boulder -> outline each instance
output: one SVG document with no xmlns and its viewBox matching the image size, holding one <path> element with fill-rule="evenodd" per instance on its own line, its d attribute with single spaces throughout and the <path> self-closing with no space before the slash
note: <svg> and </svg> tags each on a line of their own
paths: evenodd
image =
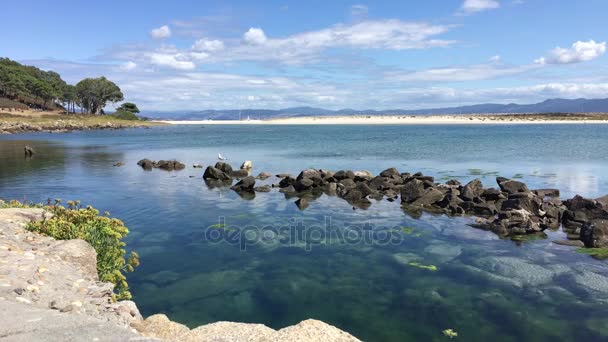
<svg viewBox="0 0 608 342">
<path fill-rule="evenodd" d="M 256 187 L 254 189 L 255 192 L 270 192 L 271 190 L 271 186 L 269 185 L 264 185 Z"/>
<path fill-rule="evenodd" d="M 339 170 L 341 171 L 337 171 L 333 176 L 335 179 L 339 181 L 345 179 L 354 179 L 355 177 L 354 172 L 349 170 Z"/>
<path fill-rule="evenodd" d="M 203 165 L 198 163 L 194 163 L 196 164 L 193 164 L 193 168 L 203 168 Z"/>
<path fill-rule="evenodd" d="M 580 240 L 584 243 L 586 247 L 597 248 L 608 248 L 608 219 L 594 219 L 590 221 L 585 223 L 584 223 L 581 229 L 580 234 Z"/>
<path fill-rule="evenodd" d="M 393 167 L 394 168 L 389 168 L 381 172 L 380 175 L 381 177 L 390 178 L 396 177 L 400 177 L 400 173 L 397 169 Z"/>
<path fill-rule="evenodd" d="M 267 172 L 260 172 L 262 173 L 258 174 L 257 178 L 261 180 L 264 180 L 269 178 L 272 177 L 272 174 Z"/>
<path fill-rule="evenodd" d="M 541 198 L 550 197 L 559 197 L 560 195 L 560 190 L 558 189 L 537 189 L 532 191 L 535 194 L 539 197 Z"/>
<path fill-rule="evenodd" d="M 409 204 L 420 198 L 424 192 L 424 186 L 422 181 L 415 179 L 406 183 L 401 190 L 401 202 Z"/>
<path fill-rule="evenodd" d="M 493 217 L 497 212 L 497 210 L 494 204 L 488 203 L 475 203 L 472 209 L 472 213 L 475 215 L 487 217 Z"/>
<path fill-rule="evenodd" d="M 224 172 L 217 168 L 210 166 L 208 166 L 205 171 L 203 177 L 203 179 L 208 180 L 206 179 L 214 180 L 227 181 L 231 179 L 231 177 Z"/>
<path fill-rule="evenodd" d="M 230 164 L 223 162 L 217 162 L 214 167 L 217 169 L 218 169 L 227 174 L 230 174 L 233 170 L 233 169 Z"/>
<path fill-rule="evenodd" d="M 231 177 L 238 178 L 243 178 L 249 176 L 249 171 L 246 169 L 240 169 L 238 170 L 234 170 L 228 173 Z"/>
<path fill-rule="evenodd" d="M 317 178 L 322 179 L 321 174 L 318 170 L 312 169 L 302 170 L 301 173 L 297 176 L 296 180 L 305 179 L 313 179 Z"/>
<path fill-rule="evenodd" d="M 358 182 L 363 181 L 368 181 L 374 177 L 372 173 L 368 171 L 357 171 L 353 172 L 354 176 L 354 180 Z"/>
<path fill-rule="evenodd" d="M 237 192 L 254 192 L 255 180 L 255 178 L 251 176 L 247 176 L 242 179 L 237 183 L 233 186 L 232 185 L 231 189 Z"/>
<path fill-rule="evenodd" d="M 175 160 L 171 160 L 167 161 L 163 160 L 159 160 L 155 165 L 157 168 L 168 171 L 181 170 L 185 168 L 185 165 Z"/>
<path fill-rule="evenodd" d="M 293 186 L 294 186 L 295 190 L 299 192 L 306 191 L 312 189 L 314 182 L 312 179 L 306 178 L 300 178 L 302 179 L 297 179 Z"/>
<path fill-rule="evenodd" d="M 346 178 L 339 181 L 339 184 L 341 184 L 345 187 L 347 188 L 351 188 L 356 186 L 356 184 L 354 180 L 350 178 Z"/>
<path fill-rule="evenodd" d="M 24 153 L 26 157 L 31 157 L 35 154 L 35 150 L 29 146 L 26 145 L 24 148 Z"/>
<path fill-rule="evenodd" d="M 146 170 L 150 170 L 153 168 L 154 164 L 151 160 L 147 159 L 141 159 L 143 160 L 138 161 L 137 165 L 141 166 L 142 168 Z"/>
<path fill-rule="evenodd" d="M 509 194 L 513 194 L 523 192 L 530 192 L 528 188 L 525 183 L 517 181 L 502 177 L 497 177 L 496 180 L 501 190 L 506 192 Z"/>
<path fill-rule="evenodd" d="M 305 198 L 299 198 L 295 203 L 297 207 L 301 210 L 303 210 L 307 208 L 310 204 L 310 203 L 309 199 Z"/>
<path fill-rule="evenodd" d="M 280 188 L 284 188 L 289 186 L 293 186 L 297 180 L 290 176 L 286 176 L 279 182 L 279 186 Z"/>
<path fill-rule="evenodd" d="M 438 189 L 432 188 L 426 188 L 420 197 L 410 204 L 417 206 L 429 206 L 441 201 L 444 197 L 444 193 Z"/>
<path fill-rule="evenodd" d="M 472 201 L 478 198 L 480 198 L 484 191 L 484 189 L 481 180 L 477 179 L 474 179 L 465 185 L 462 190 L 461 194 L 461 198 L 466 201 Z"/>
</svg>

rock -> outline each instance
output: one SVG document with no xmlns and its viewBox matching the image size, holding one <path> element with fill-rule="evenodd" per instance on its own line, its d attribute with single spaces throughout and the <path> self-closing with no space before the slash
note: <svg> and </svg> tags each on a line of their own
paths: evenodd
<svg viewBox="0 0 608 342">
<path fill-rule="evenodd" d="M 287 194 L 295 193 L 296 192 L 295 188 L 291 185 L 287 185 L 289 186 L 281 187 L 279 191 L 279 192 Z"/>
<path fill-rule="evenodd" d="M 353 171 L 354 177 L 355 182 L 368 181 L 374 177 L 372 173 L 369 171 L 355 171 L 354 173 Z"/>
<path fill-rule="evenodd" d="M 581 228 L 580 235 L 580 239 L 586 247 L 597 248 L 608 248 L 608 219 L 594 219 L 589 222 L 584 223 Z"/>
<path fill-rule="evenodd" d="M 424 192 L 424 186 L 422 181 L 415 179 L 406 183 L 401 190 L 401 202 L 409 204 L 420 198 Z"/>
<path fill-rule="evenodd" d="M 580 240 L 576 239 L 578 240 L 557 240 L 551 241 L 554 243 L 560 245 L 578 247 L 585 247 L 584 243 Z"/>
<path fill-rule="evenodd" d="M 238 170 L 234 170 L 229 173 L 230 176 L 236 178 L 243 178 L 249 176 L 249 171 L 246 169 L 240 169 Z"/>
<path fill-rule="evenodd" d="M 248 161 L 245 161 L 241 164 L 240 169 L 244 169 L 249 170 L 253 168 L 253 166 L 252 161 L 246 160 Z"/>
<path fill-rule="evenodd" d="M 96 280 L 98 279 L 97 268 L 97 255 L 95 249 L 84 240 L 76 239 L 71 240 L 66 240 L 58 241 L 48 249 L 48 253 L 58 257 L 63 260 L 76 265 L 91 279 Z"/>
<path fill-rule="evenodd" d="M 120 167 L 124 165 L 124 163 L 122 162 L 117 162 L 112 165 L 115 167 Z"/>
<path fill-rule="evenodd" d="M 475 203 L 472 209 L 473 214 L 475 215 L 487 217 L 492 217 L 497 213 L 497 209 L 496 208 L 493 204 L 487 203 Z"/>
<path fill-rule="evenodd" d="M 446 181 L 445 185 L 456 186 L 460 186 L 461 184 L 461 182 L 455 179 L 450 180 Z"/>
<path fill-rule="evenodd" d="M 595 201 L 601 205 L 603 209 L 608 210 L 608 195 L 595 199 Z"/>
<path fill-rule="evenodd" d="M 231 177 L 224 172 L 217 168 L 210 166 L 208 166 L 205 171 L 203 177 L 203 179 L 208 180 L 212 180 L 227 181 L 231 180 Z"/>
<path fill-rule="evenodd" d="M 184 325 L 170 321 L 166 315 L 162 314 L 156 314 L 147 318 L 143 321 L 132 325 L 141 335 L 145 336 L 158 338 L 169 341 L 178 341 L 179 337 L 190 331 L 190 329 Z"/>
<path fill-rule="evenodd" d="M 541 198 L 550 197 L 558 197 L 560 196 L 560 192 L 559 189 L 537 189 L 532 191 L 535 194 L 539 197 Z"/>
<path fill-rule="evenodd" d="M 269 185 L 264 185 L 256 187 L 254 189 L 255 192 L 270 192 L 271 190 L 271 186 Z"/>
<path fill-rule="evenodd" d="M 217 169 L 218 169 L 227 174 L 230 174 L 233 170 L 233 169 L 230 164 L 223 162 L 217 162 L 214 167 Z"/>
<path fill-rule="evenodd" d="M 273 341 L 280 341 L 280 339 L 276 339 L 276 331 L 261 324 L 225 322 L 221 321 L 215 323 L 207 324 L 191 330 L 181 335 L 174 341 L 187 342 L 214 341 L 254 342 Z"/>
<path fill-rule="evenodd" d="M 143 160 L 138 161 L 137 165 L 141 166 L 142 168 L 146 170 L 150 170 L 153 168 L 154 164 L 151 160 L 147 159 L 141 159 Z"/>
<path fill-rule="evenodd" d="M 260 172 L 262 173 L 258 174 L 257 178 L 261 180 L 264 180 L 269 178 L 272 177 L 272 174 L 267 172 Z"/>
<path fill-rule="evenodd" d="M 237 192 L 254 192 L 255 180 L 255 178 L 251 176 L 247 176 L 231 187 L 231 189 Z"/>
<path fill-rule="evenodd" d="M 181 170 L 185 168 L 185 165 L 175 160 L 166 161 L 162 160 L 160 160 L 155 164 L 157 168 L 159 168 L 168 171 Z"/>
<path fill-rule="evenodd" d="M 485 189 L 481 195 L 482 198 L 487 201 L 495 201 L 506 198 L 500 190 L 493 188 L 488 188 L 490 189 Z"/>
<path fill-rule="evenodd" d="M 389 168 L 385 170 L 383 170 L 380 174 L 381 177 L 389 178 L 396 177 L 400 177 L 400 173 L 397 169 L 393 167 L 394 168 Z"/>
<path fill-rule="evenodd" d="M 510 194 L 513 194 L 523 192 L 525 193 L 530 192 L 528 188 L 524 183 L 506 178 L 502 177 L 497 177 L 496 180 L 501 190 L 506 192 Z"/>
<path fill-rule="evenodd" d="M 341 171 L 337 171 L 333 176 L 335 179 L 339 181 L 345 179 L 350 179 L 354 180 L 355 176 L 353 171 L 347 170 L 339 170 Z"/>
<path fill-rule="evenodd" d="M 296 191 L 300 192 L 309 190 L 313 187 L 314 183 L 315 182 L 311 179 L 307 178 L 299 178 L 293 185 Z"/>
<path fill-rule="evenodd" d="M 315 179 L 317 178 L 322 179 L 320 172 L 314 169 L 306 169 L 308 170 L 304 170 L 300 173 L 296 179 L 296 180 L 307 179 Z"/>
<path fill-rule="evenodd" d="M 26 145 L 24 148 L 24 153 L 26 157 L 32 157 L 35 153 L 34 149 L 29 146 Z"/>
<path fill-rule="evenodd" d="M 198 163 L 194 163 L 196 164 L 193 164 L 193 168 L 203 168 L 203 165 Z"/>
<path fill-rule="evenodd" d="M 279 183 L 279 187 L 281 188 L 285 188 L 289 186 L 293 186 L 294 185 L 296 181 L 293 177 L 289 176 L 285 176 Z"/>
<path fill-rule="evenodd" d="M 483 186 L 481 180 L 477 179 L 474 179 L 468 183 L 464 186 L 460 197 L 464 200 L 467 201 L 472 201 L 476 199 L 476 198 L 480 198 L 484 191 Z"/>
<path fill-rule="evenodd" d="M 273 340 L 276 341 L 291 341 L 314 342 L 357 342 L 359 340 L 353 336 L 333 326 L 317 320 L 309 319 L 296 324 L 298 325 L 291 326 L 281 329 Z"/>
<path fill-rule="evenodd" d="M 434 188 L 426 188 L 420 197 L 413 202 L 411 204 L 415 206 L 429 206 L 436 203 L 441 201 L 444 197 L 444 193 Z"/>
<path fill-rule="evenodd" d="M 305 209 L 310 205 L 310 201 L 306 198 L 299 198 L 295 203 L 300 210 L 304 210 Z"/>
</svg>

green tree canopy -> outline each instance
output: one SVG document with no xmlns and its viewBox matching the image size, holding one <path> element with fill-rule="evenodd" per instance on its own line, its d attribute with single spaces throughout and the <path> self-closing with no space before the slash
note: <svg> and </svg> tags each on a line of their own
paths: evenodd
<svg viewBox="0 0 608 342">
<path fill-rule="evenodd" d="M 115 84 L 104 77 L 97 78 L 85 78 L 76 85 L 76 96 L 78 105 L 88 113 L 96 114 L 100 113 L 107 104 L 122 101 L 124 97 L 119 87 Z"/>
<path fill-rule="evenodd" d="M 119 112 L 129 112 L 135 114 L 140 113 L 140 111 L 136 105 L 136 104 L 130 102 L 126 102 L 119 106 L 116 111 Z"/>
</svg>

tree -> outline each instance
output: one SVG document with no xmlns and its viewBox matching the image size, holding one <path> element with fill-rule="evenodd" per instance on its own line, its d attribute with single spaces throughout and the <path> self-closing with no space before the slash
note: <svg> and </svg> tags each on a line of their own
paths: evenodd
<svg viewBox="0 0 608 342">
<path fill-rule="evenodd" d="M 136 105 L 136 104 L 130 102 L 126 102 L 124 103 L 115 110 L 118 112 L 129 112 L 131 113 L 136 114 L 140 113 L 140 111 Z"/>
<path fill-rule="evenodd" d="M 76 85 L 76 97 L 79 105 L 86 113 L 99 114 L 104 107 L 109 103 L 113 103 L 121 101 L 125 98 L 124 97 L 119 87 L 115 84 L 104 77 L 98 78 L 85 78 Z"/>
</svg>

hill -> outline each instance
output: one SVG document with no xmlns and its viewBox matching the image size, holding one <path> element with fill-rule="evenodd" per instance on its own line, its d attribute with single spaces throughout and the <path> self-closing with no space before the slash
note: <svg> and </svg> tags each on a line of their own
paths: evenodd
<svg viewBox="0 0 608 342">
<path fill-rule="evenodd" d="M 464 106 L 408 110 L 404 109 L 373 110 L 369 109 L 360 110 L 350 109 L 331 110 L 311 107 L 295 107 L 276 110 L 264 109 L 240 109 L 190 111 L 148 112 L 150 116 L 161 119 L 186 120 L 236 120 L 249 118 L 254 119 L 263 119 L 305 116 L 338 116 L 361 115 L 420 115 L 443 114 L 498 114 L 507 113 L 514 114 L 537 113 L 582 113 L 599 112 L 604 113 L 608 112 L 608 99 L 561 99 L 550 99 L 534 104 L 498 104 L 490 103 Z"/>
</svg>

